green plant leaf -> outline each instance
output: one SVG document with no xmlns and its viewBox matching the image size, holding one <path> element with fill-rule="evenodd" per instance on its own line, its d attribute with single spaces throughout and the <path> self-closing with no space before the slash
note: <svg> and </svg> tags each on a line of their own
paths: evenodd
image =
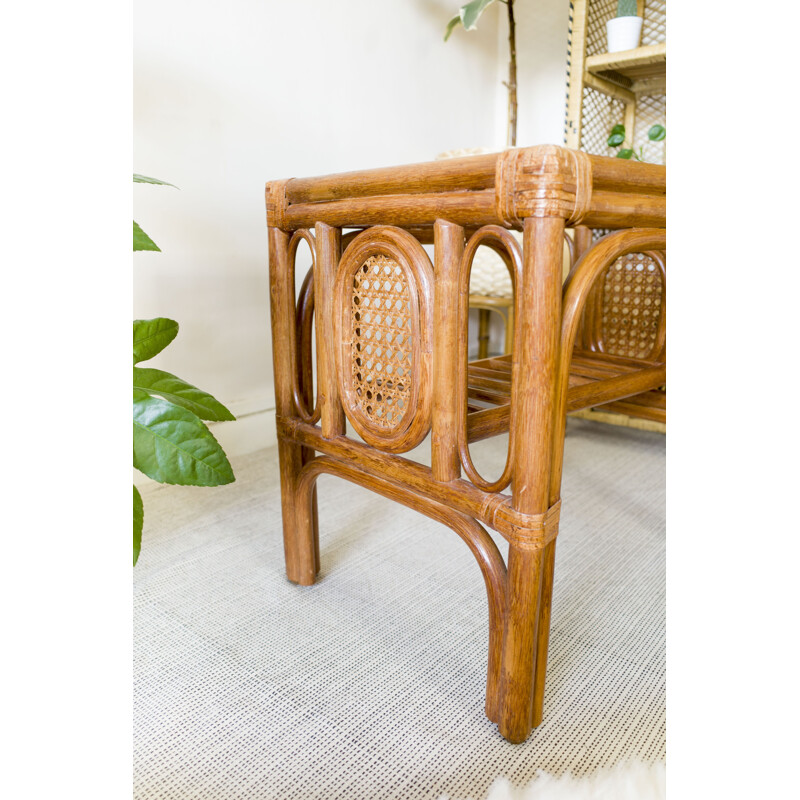
<svg viewBox="0 0 800 800">
<path fill-rule="evenodd" d="M 611 135 L 616 134 L 620 134 L 624 136 L 626 131 L 624 124 L 615 124 L 612 128 L 610 132 Z"/>
<path fill-rule="evenodd" d="M 150 359 L 163 350 L 177 335 L 179 328 L 178 323 L 168 318 L 156 318 L 148 320 L 133 320 L 133 364 Z"/>
<path fill-rule="evenodd" d="M 236 419 L 231 412 L 221 403 L 208 393 L 167 372 L 151 368 L 142 368 L 133 366 L 133 386 L 149 393 L 158 395 L 169 401 L 186 409 L 204 420 L 219 421 Z"/>
<path fill-rule="evenodd" d="M 462 7 L 459 10 L 461 20 L 465 30 L 471 30 L 475 29 L 479 18 L 485 9 L 496 0 L 473 0 Z"/>
<path fill-rule="evenodd" d="M 226 454 L 209 430 L 195 415 L 183 408 L 160 398 L 151 396 L 141 389 L 133 389 L 133 466 L 149 477 L 161 483 L 200 486 L 216 486 L 231 483 L 235 478 Z"/>
<path fill-rule="evenodd" d="M 648 138 L 652 141 L 661 141 L 665 139 L 666 133 L 665 127 L 659 124 L 656 124 L 651 127 L 648 132 Z"/>
<path fill-rule="evenodd" d="M 459 9 L 459 14 L 451 19 L 447 26 L 444 37 L 444 41 L 448 40 L 452 32 L 459 22 L 463 24 L 465 30 L 473 30 L 476 28 L 478 19 L 486 8 L 496 0 L 473 0 Z"/>
<path fill-rule="evenodd" d="M 623 133 L 613 133 L 609 137 L 607 141 L 608 146 L 615 147 L 619 146 L 623 143 L 625 138 Z"/>
<path fill-rule="evenodd" d="M 447 26 L 444 37 L 444 41 L 447 42 L 453 30 L 461 21 L 460 16 L 457 15 L 450 20 Z"/>
<path fill-rule="evenodd" d="M 133 485 L 133 566 L 136 565 L 140 552 L 143 526 L 143 502 L 139 491 L 135 485 Z"/>
<path fill-rule="evenodd" d="M 616 158 L 631 159 L 634 155 L 634 151 L 631 149 L 621 149 L 617 154 Z"/>
<path fill-rule="evenodd" d="M 160 251 L 160 249 L 155 243 L 134 220 L 133 223 L 133 251 Z"/>
<path fill-rule="evenodd" d="M 133 182 L 140 183 L 144 183 L 162 185 L 170 186 L 174 188 L 179 188 L 171 184 L 154 178 L 133 173 Z"/>
</svg>

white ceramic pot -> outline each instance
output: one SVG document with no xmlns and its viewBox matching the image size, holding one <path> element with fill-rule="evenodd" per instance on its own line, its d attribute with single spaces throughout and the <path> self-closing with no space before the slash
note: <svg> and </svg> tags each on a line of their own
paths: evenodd
<svg viewBox="0 0 800 800">
<path fill-rule="evenodd" d="M 609 19 L 607 23 L 608 52 L 611 53 L 633 49 L 639 46 L 643 21 L 642 17 L 627 16 Z"/>
</svg>

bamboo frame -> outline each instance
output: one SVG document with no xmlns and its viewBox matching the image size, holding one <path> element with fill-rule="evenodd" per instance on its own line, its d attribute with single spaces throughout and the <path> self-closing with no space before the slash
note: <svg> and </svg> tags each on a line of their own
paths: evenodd
<svg viewBox="0 0 800 800">
<path fill-rule="evenodd" d="M 324 472 L 355 482 L 450 526 L 469 546 L 482 569 L 489 603 L 490 635 L 485 712 L 509 741 L 521 743 L 542 720 L 566 413 L 598 404 L 611 408 L 637 407 L 653 417 L 659 410 L 654 391 L 665 383 L 665 345 L 660 337 L 646 360 L 604 355 L 592 320 L 598 280 L 617 255 L 643 247 L 660 255 L 665 248 L 665 168 L 591 156 L 551 145 L 496 154 L 319 178 L 274 182 L 267 185 L 274 372 L 286 567 L 289 579 L 304 586 L 313 583 L 320 568 L 315 479 Z M 493 247 L 505 260 L 514 282 L 514 349 L 510 355 L 467 363 L 466 342 L 470 263 L 479 244 Z M 408 378 L 417 392 L 396 426 L 361 425 L 362 442 L 346 436 L 345 417 L 360 424 L 357 370 L 369 369 L 370 386 L 389 389 L 408 373 L 388 370 L 382 361 L 409 364 Z M 481 477 L 471 461 L 468 442 L 509 431 L 508 459 L 498 479 Z M 403 273 L 403 281 L 368 298 L 376 316 L 361 315 L 360 270 L 377 253 L 388 276 Z M 295 302 L 294 256 L 301 240 L 313 247 L 314 262 Z M 420 442 L 430 428 L 431 468 L 399 454 Z M 564 234 L 574 225 L 573 264 L 562 294 Z M 588 225 L 599 219 L 618 231 L 592 246 Z M 362 363 L 358 342 L 380 342 L 381 362 Z M 510 544 L 505 565 L 484 526 L 499 532 Z M 317 336 L 316 390 L 311 362 L 312 328 Z M 434 243 L 433 266 L 418 242 Z M 377 392 L 370 402 L 389 402 L 390 393 Z M 523 229 L 522 249 L 508 228 Z M 341 227 L 366 229 L 342 234 Z"/>
</svg>

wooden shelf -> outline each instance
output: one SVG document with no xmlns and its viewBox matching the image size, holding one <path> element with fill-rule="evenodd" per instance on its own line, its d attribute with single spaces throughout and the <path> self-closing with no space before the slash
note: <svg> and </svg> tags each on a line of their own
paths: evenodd
<svg viewBox="0 0 800 800">
<path fill-rule="evenodd" d="M 666 74 L 666 41 L 658 44 L 645 46 L 621 52 L 597 54 L 586 58 L 585 68 L 588 73 L 626 89 L 636 94 L 664 87 Z"/>
<path fill-rule="evenodd" d="M 665 363 L 594 352 L 575 350 L 571 361 L 567 401 L 568 413 L 600 405 L 606 409 L 620 413 L 632 413 L 649 421 L 664 422 L 666 417 L 664 392 L 654 391 L 665 384 Z M 471 362 L 468 366 L 467 428 L 469 441 L 473 442 L 508 430 L 510 415 L 512 354 Z"/>
</svg>

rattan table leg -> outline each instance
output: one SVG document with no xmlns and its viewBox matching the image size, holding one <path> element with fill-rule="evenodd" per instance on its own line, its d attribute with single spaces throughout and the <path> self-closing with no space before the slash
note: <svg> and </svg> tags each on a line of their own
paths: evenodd
<svg viewBox="0 0 800 800">
<path fill-rule="evenodd" d="M 561 281 L 564 220 L 558 217 L 529 217 L 524 220 L 524 262 L 517 303 L 526 313 L 516 323 L 513 375 L 513 405 L 514 477 L 512 485 L 513 507 L 522 514 L 543 514 L 551 507 L 552 455 L 555 424 L 559 341 L 561 322 Z M 551 568 L 547 548 L 523 548 L 512 543 L 509 548 L 507 613 L 504 635 L 502 678 L 502 709 L 499 730 L 511 742 L 524 742 L 536 722 L 535 684 L 545 685 L 547 631 L 539 628 L 549 627 L 549 606 L 552 576 L 543 579 L 548 591 L 542 592 L 543 578 Z M 544 643 L 543 657 L 539 658 L 536 651 Z"/>
<path fill-rule="evenodd" d="M 478 350 L 477 359 L 484 359 L 488 357 L 489 350 L 490 328 L 490 313 L 488 309 L 478 309 Z"/>
<path fill-rule="evenodd" d="M 532 727 L 536 727 L 542 722 L 543 714 L 543 701 L 545 684 L 550 626 L 554 573 L 556 539 L 545 547 L 539 608 L 534 688 L 532 714 Z"/>
<path fill-rule="evenodd" d="M 524 742 L 532 728 L 532 702 L 536 655 L 535 651 L 539 618 L 539 601 L 543 565 L 542 550 L 524 549 L 511 544 L 508 556 L 508 584 L 507 606 L 503 641 L 501 675 L 501 707 L 498 725 L 501 734 L 512 743 Z"/>
<path fill-rule="evenodd" d="M 303 466 L 313 455 L 313 451 L 291 442 L 279 441 L 279 460 L 284 548 L 287 577 L 294 582 L 310 586 L 314 581 L 319 567 L 318 530 L 315 498 L 311 498 L 305 507 L 298 507 L 296 499 L 296 481 Z M 277 415 L 291 416 L 294 412 L 292 389 L 294 364 L 292 360 L 295 319 L 295 288 L 293 284 L 293 271 L 289 263 L 289 235 L 271 226 L 269 230 L 271 314 L 273 343 L 273 365 Z"/>
<path fill-rule="evenodd" d="M 305 463 L 304 452 L 308 450 L 288 441 L 278 440 L 284 548 L 287 578 L 292 581 L 301 585 L 312 585 L 315 581 L 319 568 L 318 525 L 315 494 L 310 495 L 305 502 L 299 502 L 297 492 L 297 480 L 301 470 Z"/>
</svg>

